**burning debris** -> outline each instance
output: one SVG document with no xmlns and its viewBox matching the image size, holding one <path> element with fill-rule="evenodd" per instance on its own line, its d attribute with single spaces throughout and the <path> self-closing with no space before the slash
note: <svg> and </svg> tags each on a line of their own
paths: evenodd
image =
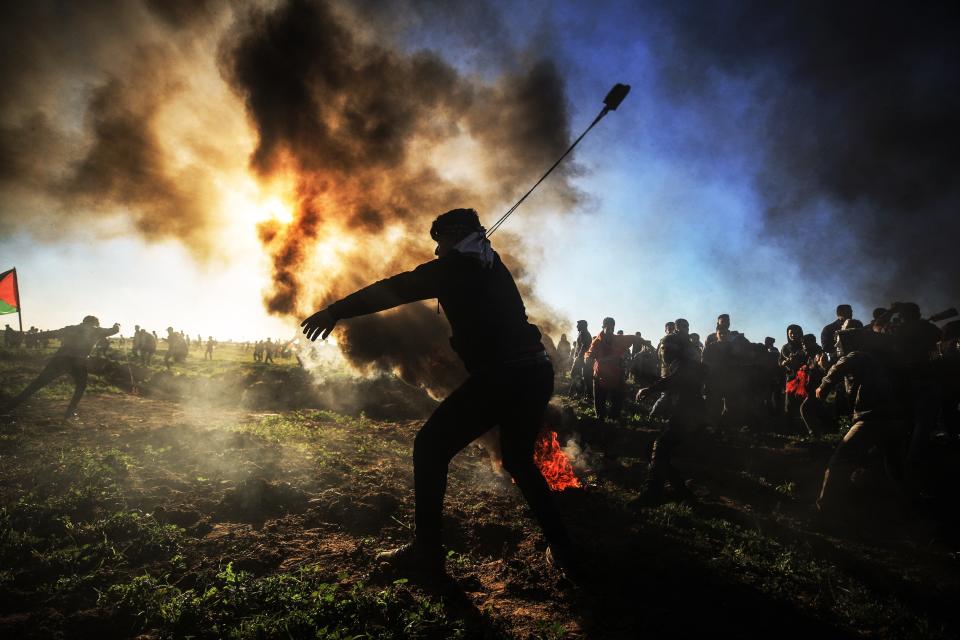
<svg viewBox="0 0 960 640">
<path fill-rule="evenodd" d="M 534 460 L 552 491 L 563 491 L 570 488 L 580 488 L 581 484 L 575 474 L 569 459 L 559 444 L 557 432 L 544 429 L 539 436 L 534 453 Z"/>
</svg>

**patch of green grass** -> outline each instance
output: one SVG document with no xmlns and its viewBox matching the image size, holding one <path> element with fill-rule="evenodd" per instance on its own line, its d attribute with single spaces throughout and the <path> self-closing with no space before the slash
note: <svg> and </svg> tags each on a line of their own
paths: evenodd
<svg viewBox="0 0 960 640">
<path fill-rule="evenodd" d="M 702 519 L 688 506 L 671 503 L 646 511 L 648 523 L 697 550 L 706 557 L 707 562 L 726 577 L 749 585 L 774 598 L 800 606 L 839 625 L 864 633 L 875 633 L 898 638 L 939 638 L 948 636 L 926 617 L 901 602 L 895 594 L 876 590 L 815 553 L 807 544 L 783 542 L 754 529 L 748 529 L 719 518 Z"/>
<path fill-rule="evenodd" d="M 774 486 L 775 491 L 784 496 L 794 501 L 799 499 L 796 483 L 792 481 L 786 481 Z"/>
<path fill-rule="evenodd" d="M 536 626 L 536 630 L 532 635 L 533 640 L 562 640 L 567 637 L 568 633 L 565 627 L 561 622 L 555 621 L 539 621 Z"/>
<path fill-rule="evenodd" d="M 126 507 L 118 482 L 126 476 L 131 462 L 127 455 L 115 449 L 100 451 L 76 449 L 53 452 L 40 468 L 45 469 L 31 490 L 0 505 L 0 560 L 7 569 L 10 583 L 28 584 L 31 588 L 6 594 L 8 598 L 30 599 L 39 596 L 53 600 L 69 597 L 82 588 L 94 588 L 108 584 L 115 573 L 155 559 L 168 557 L 178 550 L 181 540 L 181 529 L 159 523 L 153 517 Z M 0 598 L 5 590 L 0 580 Z"/>
<path fill-rule="evenodd" d="M 159 628 L 166 637 L 181 637 L 188 634 L 196 637 L 248 639 L 278 637 L 312 637 L 333 640 L 352 638 L 459 638 L 465 635 L 465 622 L 449 616 L 444 603 L 414 594 L 402 579 L 385 588 L 368 588 L 362 584 L 344 585 L 329 581 L 318 566 L 306 566 L 294 572 L 258 577 L 242 571 L 238 572 L 229 564 L 203 585 L 184 590 L 149 575 L 139 576 L 126 583 L 114 585 L 100 595 L 99 605 L 115 609 L 134 621 L 136 629 Z"/>
<path fill-rule="evenodd" d="M 739 475 L 767 490 L 774 492 L 787 499 L 794 501 L 799 498 L 796 483 L 792 481 L 785 481 L 778 484 L 774 484 L 765 477 L 746 471 L 741 471 Z"/>
<path fill-rule="evenodd" d="M 356 418 L 325 410 L 304 410 L 262 416 L 254 422 L 242 423 L 231 428 L 235 431 L 249 434 L 269 442 L 293 447 L 311 455 L 322 465 L 334 461 L 345 453 L 382 455 L 387 453 L 406 456 L 409 452 L 408 447 L 399 445 L 393 440 L 383 438 L 372 429 L 374 423 L 364 415 Z"/>
</svg>

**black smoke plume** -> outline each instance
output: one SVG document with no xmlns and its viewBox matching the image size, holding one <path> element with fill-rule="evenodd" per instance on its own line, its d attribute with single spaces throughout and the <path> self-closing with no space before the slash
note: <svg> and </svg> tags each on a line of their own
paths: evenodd
<svg viewBox="0 0 960 640">
<path fill-rule="evenodd" d="M 273 260 L 274 286 L 265 299 L 273 313 L 301 317 L 368 283 L 432 258 L 427 230 L 433 217 L 450 208 L 473 205 L 489 217 L 563 151 L 570 139 L 564 87 L 555 66 L 549 60 L 536 61 L 489 84 L 463 75 L 434 52 L 406 52 L 362 31 L 349 15 L 324 2 L 292 0 L 267 10 L 254 10 L 242 17 L 221 46 L 221 70 L 245 105 L 258 139 L 249 165 L 265 182 L 280 176 L 294 176 L 298 202 L 291 225 L 264 224 L 260 236 Z M 345 355 L 358 366 L 394 370 L 406 379 L 442 393 L 463 374 L 447 342 L 449 331 L 443 318 L 428 304 L 415 304 L 393 312 L 345 322 L 337 335 Z M 479 166 L 486 179 L 481 183 L 463 184 L 445 177 L 427 160 L 440 145 L 467 136 L 474 148 L 470 158 L 450 158 Z M 344 254 L 341 268 L 322 270 L 310 265 L 342 235 L 359 247 Z M 552 185 L 553 200 L 568 208 L 580 196 L 561 175 Z"/>
</svg>

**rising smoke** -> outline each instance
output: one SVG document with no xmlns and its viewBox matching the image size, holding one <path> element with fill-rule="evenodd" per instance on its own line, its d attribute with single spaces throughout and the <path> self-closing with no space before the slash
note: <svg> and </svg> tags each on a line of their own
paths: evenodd
<svg viewBox="0 0 960 640">
<path fill-rule="evenodd" d="M 145 0 L 141 2 L 13 3 L 0 22 L 0 232 L 26 231 L 61 239 L 65 232 L 112 235 L 133 232 L 150 241 L 177 240 L 201 260 L 232 253 L 222 229 L 236 222 L 224 207 L 223 190 L 237 171 L 267 187 L 281 184 L 293 214 L 292 223 L 275 219 L 258 225 L 258 236 L 272 265 L 272 282 L 263 299 L 268 312 L 296 320 L 354 289 L 432 258 L 427 232 L 432 217 L 452 207 L 471 206 L 492 220 L 565 148 L 570 138 L 564 84 L 553 62 L 499 46 L 499 69 L 481 78 L 454 66 L 439 52 L 393 41 L 395 6 L 303 0 L 225 3 Z M 405 379 L 442 393 L 463 373 L 447 342 L 448 326 L 431 304 L 421 304 L 343 324 L 336 336 L 347 358 L 359 368 L 397 371 Z M 411 2 L 409 11 L 437 15 L 453 29 L 471 30 L 498 15 L 481 2 L 431 11 Z M 582 197 L 568 182 L 575 165 L 569 163 L 540 195 L 544 210 L 567 211 Z M 497 245 L 509 266 L 522 275 L 529 257 L 522 244 L 504 232 Z M 519 281 L 539 321 L 555 327 L 553 316 L 533 299 L 527 279 Z"/>
<path fill-rule="evenodd" d="M 294 220 L 288 227 L 272 223 L 261 226 L 261 238 L 272 258 L 275 287 L 265 298 L 271 312 L 301 317 L 369 283 L 432 258 L 427 231 L 433 216 L 457 206 L 472 206 L 486 212 L 521 190 L 522 185 L 563 151 L 570 139 L 563 85 L 554 64 L 541 59 L 488 85 L 460 73 L 433 52 L 401 52 L 375 37 L 361 36 L 348 15 L 325 3 L 294 0 L 268 10 L 254 10 L 241 17 L 220 51 L 222 72 L 242 99 L 258 137 L 250 168 L 264 180 L 293 176 L 297 202 Z M 443 393 L 462 377 L 462 369 L 447 342 L 449 331 L 443 318 L 428 304 L 414 304 L 392 312 L 345 322 L 336 334 L 346 357 L 357 366 L 397 371 L 404 379 Z M 579 197 L 561 175 L 553 190 L 555 201 L 569 208 Z M 466 182 L 444 177 L 445 163 L 466 166 L 484 179 Z M 317 268 L 317 253 L 341 251 L 325 268 Z M 459 143 L 468 151 L 444 150 L 444 146 Z M 337 249 L 345 236 L 351 247 Z"/>
<path fill-rule="evenodd" d="M 189 55 L 177 39 L 157 39 L 167 30 L 145 7 L 129 2 L 99 2 L 73 6 L 68 3 L 15 3 L 4 9 L 4 20 L 0 20 L 0 87 L 0 195 L 5 205 L 0 210 L 0 231 L 28 228 L 34 235 L 61 237 L 64 231 L 93 230 L 119 233 L 131 228 L 149 240 L 176 239 L 200 256 L 208 255 L 215 241 L 211 232 L 218 221 L 213 209 L 211 157 L 199 161 L 186 143 L 175 154 L 173 140 L 166 140 L 162 117 L 172 100 L 187 89 Z"/>
<path fill-rule="evenodd" d="M 960 74 L 956 73 L 960 52 L 960 12 L 956 3 L 927 3 L 918 7 L 866 1 L 778 3 L 756 1 L 732 4 L 711 2 L 653 3 L 646 9 L 654 26 L 662 86 L 673 101 L 689 105 L 701 103 L 721 78 L 731 79 L 764 114 L 754 120 L 759 171 L 756 184 L 763 198 L 764 241 L 782 246 L 802 264 L 803 273 L 817 282 L 838 281 L 845 290 L 862 292 L 861 299 L 881 302 L 917 296 L 947 304 L 960 298 L 960 278 L 956 278 L 956 218 L 960 205 L 960 154 Z"/>
</svg>

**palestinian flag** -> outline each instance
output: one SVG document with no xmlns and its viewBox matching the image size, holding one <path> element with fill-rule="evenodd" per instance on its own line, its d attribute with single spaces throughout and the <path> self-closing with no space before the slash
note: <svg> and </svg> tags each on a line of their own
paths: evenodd
<svg viewBox="0 0 960 640">
<path fill-rule="evenodd" d="M 17 313 L 20 309 L 20 305 L 16 275 L 16 269 L 11 269 L 0 274 L 0 315 L 13 313 Z"/>
</svg>

